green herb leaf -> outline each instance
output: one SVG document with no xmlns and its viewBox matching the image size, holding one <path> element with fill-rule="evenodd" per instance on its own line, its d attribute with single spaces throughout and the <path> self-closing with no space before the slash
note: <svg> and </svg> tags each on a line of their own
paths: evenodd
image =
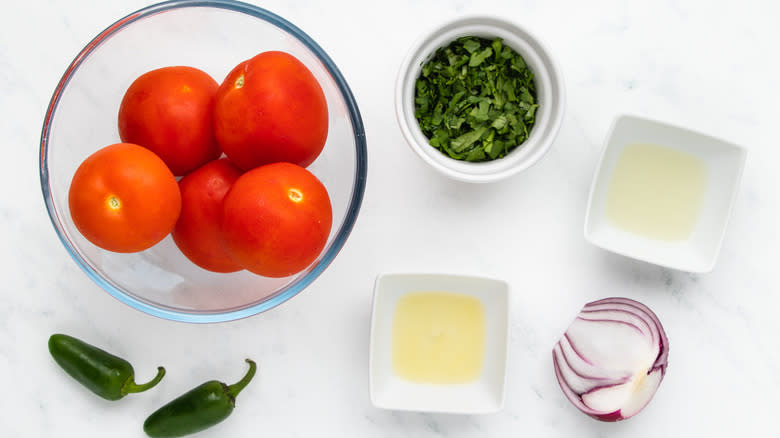
<svg viewBox="0 0 780 438">
<path fill-rule="evenodd" d="M 450 144 L 452 149 L 456 152 L 461 152 L 466 149 L 478 140 L 487 129 L 487 127 L 482 126 L 464 134 L 452 140 Z"/>
<path fill-rule="evenodd" d="M 490 126 L 496 129 L 496 130 L 500 130 L 507 126 L 508 122 L 507 117 L 503 114 L 494 119 Z"/>
<path fill-rule="evenodd" d="M 475 67 L 480 65 L 484 61 L 492 55 L 492 49 L 489 47 L 481 51 L 472 53 L 469 62 L 469 67 Z"/>
<path fill-rule="evenodd" d="M 423 132 L 429 139 L 431 146 L 456 159 L 470 161 L 483 161 L 501 158 L 524 142 L 533 126 L 538 105 L 533 73 L 528 68 L 523 58 L 499 39 L 490 40 L 477 37 L 468 36 L 456 39 L 447 46 L 438 49 L 422 67 L 421 73 L 415 84 L 415 116 Z"/>
<path fill-rule="evenodd" d="M 462 47 L 469 53 L 473 53 L 480 49 L 482 45 L 478 40 L 469 38 L 467 38 L 463 40 Z"/>
</svg>

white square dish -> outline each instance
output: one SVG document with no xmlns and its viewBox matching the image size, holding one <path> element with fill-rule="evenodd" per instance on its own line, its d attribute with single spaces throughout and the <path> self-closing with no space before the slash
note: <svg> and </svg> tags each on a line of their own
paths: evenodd
<svg viewBox="0 0 780 438">
<path fill-rule="evenodd" d="M 623 115 L 614 121 L 609 133 L 591 185 L 584 230 L 585 238 L 594 245 L 625 256 L 678 270 L 701 273 L 710 271 L 715 265 L 738 189 L 747 154 L 746 150 L 739 146 L 706 135 L 663 123 L 638 117 Z M 635 144 L 656 145 L 686 154 L 703 163 L 706 177 L 697 216 L 688 238 L 672 241 L 650 238 L 638 233 L 627 231 L 611 222 L 606 213 L 607 193 L 620 156 L 626 147 Z"/>
<path fill-rule="evenodd" d="M 506 375 L 507 352 L 509 321 L 509 288 L 506 282 L 478 277 L 438 274 L 385 274 L 377 277 L 375 285 L 371 326 L 369 360 L 369 381 L 370 397 L 373 405 L 380 408 L 398 410 L 468 414 L 476 414 L 496 412 L 502 408 L 504 400 L 504 386 Z M 398 300 L 406 294 L 421 291 L 443 291 L 477 298 L 483 306 L 485 315 L 485 348 L 481 374 L 473 382 L 455 384 L 432 384 L 411 382 L 396 375 L 393 368 L 392 345 L 393 317 Z"/>
</svg>

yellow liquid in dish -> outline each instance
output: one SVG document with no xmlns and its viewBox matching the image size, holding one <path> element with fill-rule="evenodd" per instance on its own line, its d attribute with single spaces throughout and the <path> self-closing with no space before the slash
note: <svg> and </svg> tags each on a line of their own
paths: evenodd
<svg viewBox="0 0 780 438">
<path fill-rule="evenodd" d="M 625 147 L 618 159 L 606 195 L 606 217 L 614 225 L 627 231 L 655 239 L 667 241 L 680 241 L 689 238 L 697 222 L 707 183 L 707 169 L 702 160 L 690 154 L 661 146 L 649 144 L 632 144 Z"/>
<path fill-rule="evenodd" d="M 404 379 L 420 383 L 447 384 L 465 383 L 477 379 L 482 373 L 485 344 L 485 310 L 479 299 L 466 295 L 434 291 L 422 291 L 405 294 L 399 300 L 394 311 L 392 333 L 392 364 L 395 374 Z"/>
</svg>

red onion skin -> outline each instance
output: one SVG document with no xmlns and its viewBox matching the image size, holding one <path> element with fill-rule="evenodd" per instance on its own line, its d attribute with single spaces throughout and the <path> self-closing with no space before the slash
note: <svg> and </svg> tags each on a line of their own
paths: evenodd
<svg viewBox="0 0 780 438">
<path fill-rule="evenodd" d="M 583 403 L 579 395 L 573 392 L 566 384 L 560 371 L 557 363 L 557 359 L 553 353 L 554 370 L 560 386 L 567 398 L 582 412 L 597 420 L 608 422 L 615 422 L 623 419 L 620 410 L 605 414 L 593 412 Z"/>
<path fill-rule="evenodd" d="M 603 422 L 617 422 L 625 419 L 622 415 L 620 409 L 610 413 L 601 414 L 586 412 L 587 408 L 582 402 L 578 394 L 571 392 L 571 396 L 578 398 L 579 404 L 574 403 L 576 407 L 590 417 Z M 557 379 L 562 389 L 567 388 L 565 382 L 556 364 L 555 369 Z M 557 364 L 557 359 L 553 352 L 553 362 Z M 564 390 L 565 394 L 566 390 Z"/>
<path fill-rule="evenodd" d="M 657 366 L 663 367 L 665 372 L 669 350 L 668 339 L 660 321 L 655 313 L 645 305 L 634 300 L 618 297 L 610 297 L 586 304 L 586 306 L 591 306 L 599 304 L 625 304 L 636 308 L 646 313 L 652 320 L 659 330 L 660 337 L 659 342 L 660 352 L 656 362 Z"/>
<path fill-rule="evenodd" d="M 625 419 L 622 415 L 620 409 L 611 413 L 598 415 L 589 415 L 593 418 L 605 422 L 615 422 Z"/>
<path fill-rule="evenodd" d="M 659 352 L 653 365 L 648 372 L 649 375 L 651 372 L 660 370 L 662 381 L 666 371 L 669 348 L 668 339 L 657 315 L 651 310 L 643 304 L 627 298 L 611 297 L 592 302 L 585 305 L 581 311 L 585 311 L 595 305 L 605 305 L 614 304 L 630 306 L 646 314 L 657 328 L 659 337 L 658 342 L 659 348 Z M 571 402 L 581 411 L 592 418 L 604 422 L 615 422 L 627 419 L 643 410 L 652 399 L 652 395 L 647 401 L 644 406 L 632 415 L 628 417 L 624 417 L 620 409 L 607 413 L 603 413 L 595 412 L 584 404 L 581 395 L 575 392 L 569 388 L 559 369 L 560 365 L 553 349 L 553 360 L 556 377 L 567 399 Z M 575 349 L 575 353 L 582 359 L 585 360 Z M 568 336 L 565 332 L 563 336 Z M 576 372 L 569 366 L 572 371 Z"/>
</svg>

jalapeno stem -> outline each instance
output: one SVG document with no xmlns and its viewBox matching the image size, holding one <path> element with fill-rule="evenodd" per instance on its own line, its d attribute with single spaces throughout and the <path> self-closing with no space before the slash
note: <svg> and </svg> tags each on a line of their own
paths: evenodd
<svg viewBox="0 0 780 438">
<path fill-rule="evenodd" d="M 227 387 L 227 393 L 230 398 L 234 400 L 241 390 L 251 381 L 254 376 L 256 372 L 256 363 L 250 359 L 246 359 L 246 361 L 250 367 L 247 373 L 241 380 L 234 384 Z"/>
<path fill-rule="evenodd" d="M 136 384 L 132 376 L 123 384 L 122 389 L 122 393 L 125 394 L 142 392 L 151 388 L 158 384 L 161 381 L 165 374 L 165 369 L 161 365 L 158 369 L 157 375 L 150 381 L 146 383 L 142 384 Z"/>
</svg>

